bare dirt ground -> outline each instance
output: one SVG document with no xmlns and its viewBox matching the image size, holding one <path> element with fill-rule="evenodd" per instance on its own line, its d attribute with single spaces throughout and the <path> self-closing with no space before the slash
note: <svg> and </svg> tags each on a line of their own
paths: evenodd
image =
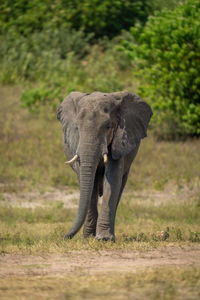
<svg viewBox="0 0 200 300">
<path fill-rule="evenodd" d="M 185 246 L 180 248 L 176 247 L 170 247 L 162 248 L 151 251 L 147 251 L 143 252 L 139 251 L 128 251 L 128 252 L 120 250 L 116 251 L 89 251 L 71 252 L 63 254 L 42 255 L 38 256 L 26 255 L 17 255 L 7 254 L 3 256 L 0 256 L 0 277 L 23 276 L 63 276 L 72 273 L 76 273 L 86 275 L 116 273 L 130 273 L 147 268 L 176 266 L 183 267 L 200 267 L 200 246 L 190 247 Z"/>
<path fill-rule="evenodd" d="M 5 192 L 1 194 L 3 199 L 3 201 L 1 201 L 2 205 L 7 204 L 28 208 L 44 207 L 50 205 L 54 202 L 62 202 L 64 206 L 65 207 L 69 208 L 73 208 L 77 207 L 79 197 L 79 193 L 80 194 L 78 190 L 74 190 L 72 191 L 68 189 L 63 188 L 62 190 L 54 188 L 52 188 L 48 191 L 42 192 L 34 190 L 35 191 L 27 192 L 9 193 Z"/>
</svg>

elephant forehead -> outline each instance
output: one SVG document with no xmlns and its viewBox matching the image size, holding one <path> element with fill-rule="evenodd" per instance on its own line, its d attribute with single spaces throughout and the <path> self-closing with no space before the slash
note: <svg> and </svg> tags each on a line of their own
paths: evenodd
<svg viewBox="0 0 200 300">
<path fill-rule="evenodd" d="M 95 93 L 84 97 L 80 104 L 83 110 L 84 108 L 85 112 L 100 112 L 107 113 L 109 112 L 115 107 L 113 99 L 107 94 L 99 93 Z"/>
<path fill-rule="evenodd" d="M 95 109 L 85 109 L 85 108 L 81 110 L 77 118 L 80 121 L 85 122 L 92 121 L 94 125 L 100 122 L 100 123 L 106 121 L 108 118 L 109 120 L 109 115 L 106 113 L 101 113 L 99 110 Z"/>
</svg>

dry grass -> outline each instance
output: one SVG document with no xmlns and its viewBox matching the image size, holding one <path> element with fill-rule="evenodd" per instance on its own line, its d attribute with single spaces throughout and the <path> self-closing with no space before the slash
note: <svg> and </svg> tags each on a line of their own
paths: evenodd
<svg viewBox="0 0 200 300">
<path fill-rule="evenodd" d="M 76 176 L 69 167 L 67 170 L 64 164 L 65 159 L 62 147 L 62 135 L 60 125 L 56 118 L 56 112 L 47 109 L 38 115 L 31 114 L 27 111 L 21 108 L 19 99 L 21 90 L 20 88 L 1 88 L 0 100 L 1 106 L 0 118 L 1 122 L 0 130 L 0 158 L 1 162 L 0 167 L 0 179 L 2 191 L 15 192 L 28 189 L 32 189 L 42 185 L 42 190 L 45 186 L 66 185 L 77 186 Z"/>
<path fill-rule="evenodd" d="M 184 204 L 174 205 L 173 204 L 156 206 L 149 204 L 147 205 L 134 203 L 134 199 L 130 198 L 120 204 L 117 216 L 116 229 L 117 242 L 115 244 L 111 242 L 109 243 L 99 242 L 93 238 L 83 240 L 81 232 L 71 240 L 66 241 L 62 239 L 66 232 L 70 227 L 75 216 L 76 209 L 65 208 L 60 203 L 45 207 L 38 207 L 34 209 L 2 205 L 0 209 L 0 253 L 27 253 L 31 254 L 38 253 L 53 253 L 58 252 L 63 253 L 67 251 L 92 250 L 98 251 L 104 249 L 112 250 L 123 249 L 142 250 L 156 248 L 170 244 L 176 246 L 188 244 L 200 243 L 200 212 L 199 208 L 195 203 L 188 205 Z"/>
<path fill-rule="evenodd" d="M 137 299 L 170 299 L 198 299 L 200 295 L 200 270 L 193 267 L 185 269 L 178 267 L 169 267 L 167 268 L 162 268 L 148 269 L 144 271 L 140 271 L 127 274 L 110 274 L 109 276 L 101 275 L 94 275 L 90 276 L 80 274 L 77 270 L 76 274 L 69 274 L 69 276 L 54 277 L 44 276 L 35 276 L 31 274 L 27 277 L 22 276 L 20 277 L 4 278 L 0 279 L 1 286 L 0 291 L 0 295 L 2 299 L 30 299 L 58 299 Z"/>
<path fill-rule="evenodd" d="M 34 257 L 39 256 L 45 259 L 51 255 L 63 255 L 70 253 L 81 256 L 84 251 L 90 251 L 94 257 L 90 265 L 104 251 L 108 251 L 110 256 L 124 253 L 138 251 L 139 255 L 145 255 L 151 250 L 158 251 L 162 262 L 162 254 L 161 247 L 169 248 L 169 257 L 173 246 L 179 249 L 199 247 L 200 239 L 200 162 L 199 158 L 200 150 L 200 140 L 193 140 L 182 142 L 155 142 L 151 136 L 143 142 L 130 174 L 126 190 L 118 210 L 116 226 L 117 243 L 98 242 L 93 238 L 83 239 L 81 232 L 72 240 L 64 241 L 63 236 L 69 228 L 76 213 L 76 209 L 67 207 L 62 200 L 44 199 L 40 196 L 54 187 L 61 188 L 68 185 L 69 193 L 77 187 L 76 177 L 71 169 L 63 164 L 65 158 L 62 150 L 60 125 L 56 119 L 56 114 L 46 107 L 39 115 L 30 114 L 25 110 L 21 109 L 19 99 L 21 88 L 17 87 L 0 87 L 0 94 L 1 109 L 0 114 L 0 248 L 1 258 L 12 256 L 17 264 L 19 256 L 33 256 L 32 264 L 28 265 L 20 264 L 16 267 L 20 269 L 27 268 L 26 275 L 13 275 L 12 270 L 10 275 L 0 279 L 0 298 L 5 299 L 35 299 L 39 297 L 43 299 L 154 299 L 198 299 L 200 295 L 200 276 L 199 265 L 171 265 L 156 267 L 154 266 L 131 270 L 121 273 L 119 269 L 115 272 L 85 273 L 78 267 L 64 274 L 54 275 L 49 275 L 44 272 L 42 264 L 38 265 L 39 272 L 34 273 L 35 264 Z M 20 201 L 37 202 L 37 205 L 25 207 L 18 205 Z M 37 197 L 27 200 L 26 193 L 37 190 Z M 5 195 L 9 196 L 12 201 L 7 201 Z"/>
<path fill-rule="evenodd" d="M 69 228 L 75 215 L 75 210 L 65 207 L 62 201 L 52 201 L 45 206 L 33 209 L 16 207 L 14 200 L 11 207 L 4 199 L 4 193 L 18 193 L 22 191 L 38 189 L 41 193 L 53 186 L 62 187 L 67 185 L 72 188 L 77 186 L 76 176 L 71 169 L 63 164 L 65 159 L 62 148 L 60 123 L 56 120 L 56 113 L 46 107 L 36 116 L 21 108 L 19 99 L 22 88 L 18 87 L 1 87 L 0 101 L 1 105 L 0 157 L 1 161 L 0 168 L 0 198 L 1 238 L 2 252 L 29 251 L 27 252 L 63 251 L 67 248 L 76 250 L 93 248 L 101 249 L 102 245 L 92 240 L 89 243 L 80 239 L 80 235 L 67 243 L 63 241 L 63 236 L 67 228 Z M 200 164 L 199 156 L 200 152 L 200 140 L 194 140 L 183 142 L 155 142 L 151 137 L 144 140 L 131 170 L 126 190 L 118 211 L 116 228 L 117 232 L 117 245 L 107 244 L 106 248 L 117 249 L 141 247 L 141 242 L 146 247 L 159 244 L 165 241 L 176 243 L 199 242 L 200 222 L 200 180 L 199 176 Z M 160 194 L 159 198 L 155 198 L 155 191 Z M 138 190 L 139 195 L 135 195 Z"/>
<path fill-rule="evenodd" d="M 61 127 L 56 118 L 56 111 L 52 112 L 51 108 L 45 107 L 40 114 L 31 114 L 27 111 L 21 108 L 19 99 L 22 88 L 18 87 L 0 87 L 0 102 L 1 106 L 0 117 L 0 188 L 0 192 L 15 192 L 28 189 L 41 188 L 41 191 L 50 186 L 69 186 L 77 188 L 77 182 L 76 177 L 69 166 L 64 165 L 65 158 L 62 147 L 62 136 Z M 181 189 L 186 185 L 191 189 L 199 184 L 200 156 L 200 140 L 193 140 L 185 142 L 155 142 L 151 136 L 151 131 L 149 137 L 142 142 L 139 152 L 132 167 L 127 186 L 132 190 L 140 189 L 155 189 L 160 190 L 164 189 L 166 185 L 170 183 L 174 184 Z"/>
</svg>

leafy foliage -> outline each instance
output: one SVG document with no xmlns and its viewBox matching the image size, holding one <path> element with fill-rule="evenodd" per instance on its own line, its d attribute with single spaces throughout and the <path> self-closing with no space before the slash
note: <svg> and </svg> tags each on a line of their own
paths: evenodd
<svg viewBox="0 0 200 300">
<path fill-rule="evenodd" d="M 55 69 L 48 68 L 43 71 L 47 72 L 41 84 L 34 87 L 29 85 L 24 91 L 21 98 L 24 107 L 27 107 L 30 111 L 38 112 L 42 105 L 49 105 L 54 110 L 67 94 L 74 90 L 78 90 L 90 92 L 96 90 L 104 92 L 109 92 L 119 90 L 125 88 L 125 85 L 129 83 L 129 78 L 132 71 L 127 69 L 125 56 L 120 53 L 113 48 L 107 49 L 103 55 L 99 46 L 93 46 L 90 51 L 90 55 L 86 57 L 82 61 L 78 61 L 74 55 L 71 52 L 66 59 L 58 61 L 60 64 L 55 65 Z M 126 68 L 125 75 L 123 68 Z"/>
<path fill-rule="evenodd" d="M 2 13 L 0 16 L 0 24 L 1 32 L 7 32 L 9 29 L 14 27 L 18 34 L 27 36 L 37 31 L 38 32 L 47 28 L 58 29 L 62 27 L 67 28 L 71 27 L 77 30 L 82 30 L 87 34 L 93 32 L 96 38 L 105 36 L 112 37 L 118 34 L 123 29 L 128 29 L 137 21 L 144 22 L 148 16 L 149 10 L 148 0 L 117 0 L 119 1 L 111 0 L 85 0 L 81 1 L 77 0 L 63 0 L 59 1 L 55 0 L 36 0 L 32 1 L 22 0 L 5 0 L 0 6 Z"/>
<path fill-rule="evenodd" d="M 199 17 L 200 13 L 200 2 L 196 0 L 189 0 L 179 6 L 172 12 L 166 10 L 149 19 L 144 28 L 139 25 L 132 29 L 132 33 L 135 39 L 135 43 L 123 43 L 124 50 L 134 62 L 139 71 L 140 83 L 139 92 L 143 97 L 151 102 L 154 112 L 154 124 L 155 131 L 158 137 L 167 138 L 176 138 L 177 136 L 196 135 L 200 135 L 200 70 L 198 67 L 200 60 L 200 21 Z"/>
<path fill-rule="evenodd" d="M 137 21 L 145 22 L 148 14 L 148 9 L 147 0 L 139 1 L 141 0 L 122 0 L 118 1 L 112 0 L 87 0 L 81 1 L 75 0 L 77 1 L 73 1 L 74 5 L 74 9 L 71 14 L 71 18 L 70 19 L 72 27 L 77 28 L 75 29 L 81 28 L 87 33 L 94 32 L 97 38 L 104 36 L 112 37 L 117 35 L 123 29 L 128 29 Z"/>
<path fill-rule="evenodd" d="M 41 105 L 45 105 L 49 102 L 51 103 L 51 107 L 56 108 L 56 104 L 54 103 L 60 102 L 63 100 L 62 93 L 62 91 L 60 87 L 53 86 L 47 87 L 44 85 L 41 87 L 39 87 L 31 89 L 25 89 L 23 93 L 21 99 L 23 108 L 24 107 L 28 107 L 31 112 L 38 112 Z"/>
<path fill-rule="evenodd" d="M 54 109 L 64 96 L 73 90 L 89 91 L 98 90 L 108 92 L 123 89 L 135 91 L 139 80 L 139 94 L 151 102 L 154 112 L 154 131 L 159 138 L 172 138 L 195 135 L 199 135 L 200 131 L 199 84 L 200 86 L 199 71 L 196 67 L 199 62 L 199 3 L 195 0 L 169 0 L 168 2 L 148 0 L 143 1 L 139 0 L 121 0 L 117 1 L 111 0 L 82 0 L 59 0 L 30 1 L 24 0 L 6 0 L 0 3 L 1 12 L 0 17 L 0 83 L 5 84 L 26 84 L 22 98 L 23 106 L 28 108 L 32 111 L 39 111 L 41 104 L 50 105 Z M 148 15 L 152 15 L 145 26 Z M 115 50 L 117 46 L 121 48 L 121 52 Z M 126 31 L 131 26 L 135 26 L 130 31 Z M 174 10 L 178 3 L 183 3 Z M 135 69 L 131 75 L 131 68 Z"/>
<path fill-rule="evenodd" d="M 4 83 L 15 83 L 22 80 L 37 81 L 40 79 L 48 81 L 54 73 L 54 78 L 59 72 L 59 77 L 66 77 L 66 73 L 69 68 L 68 57 L 74 55 L 78 59 L 84 56 L 89 50 L 89 41 L 91 36 L 85 37 L 82 31 L 78 31 L 62 28 L 59 30 L 45 30 L 41 32 L 36 32 L 31 35 L 26 37 L 22 36 L 17 37 L 15 30 L 11 30 L 4 36 L 0 36 L 0 61 L 1 67 L 0 80 Z"/>
<path fill-rule="evenodd" d="M 149 6 L 151 9 L 151 14 L 153 14 L 157 11 L 162 11 L 164 9 L 172 10 L 180 3 L 184 1 L 185 0 L 170 0 L 166 1 L 160 0 L 149 0 Z"/>
</svg>

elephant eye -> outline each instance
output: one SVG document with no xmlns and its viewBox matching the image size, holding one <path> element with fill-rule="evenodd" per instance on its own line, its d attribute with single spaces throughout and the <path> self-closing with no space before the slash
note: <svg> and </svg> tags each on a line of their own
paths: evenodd
<svg viewBox="0 0 200 300">
<path fill-rule="evenodd" d="M 110 123 L 106 124 L 106 129 L 110 129 L 112 127 Z"/>
</svg>

